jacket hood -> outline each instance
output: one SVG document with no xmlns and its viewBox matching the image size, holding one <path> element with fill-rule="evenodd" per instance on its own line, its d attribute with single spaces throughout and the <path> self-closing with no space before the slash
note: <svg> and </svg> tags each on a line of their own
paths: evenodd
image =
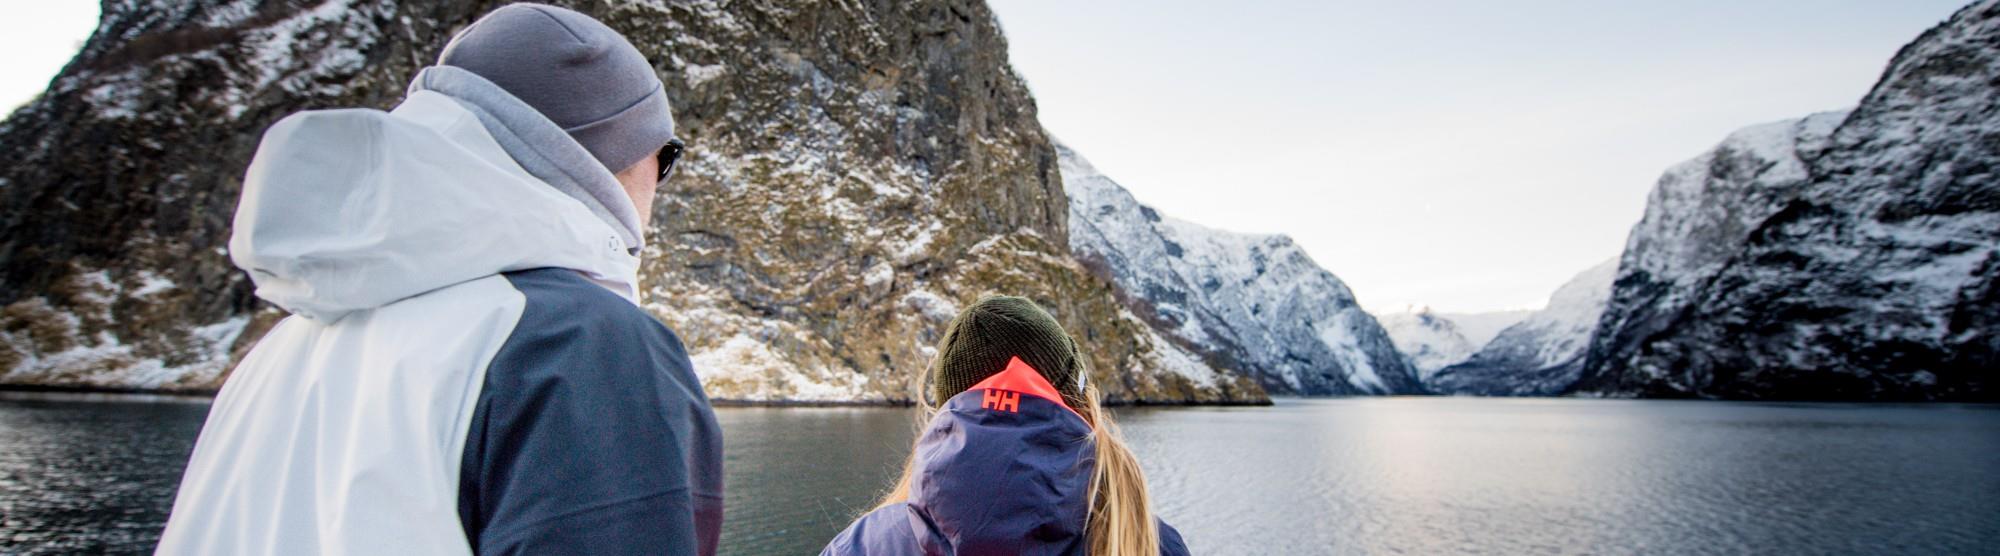
<svg viewBox="0 0 2000 556">
<path fill-rule="evenodd" d="M 434 91 L 415 91 L 391 112 L 367 109 L 308 111 L 288 116 L 267 130 L 249 167 L 229 246 L 233 262 L 252 276 L 258 296 L 307 319 L 330 321 L 352 311 L 371 309 L 432 290 L 512 270 L 551 267 L 571 269 L 630 300 L 636 299 L 638 259 L 625 237 L 577 199 L 539 179 L 514 160 L 473 113 L 455 99 Z"/>
<path fill-rule="evenodd" d="M 432 66 L 418 72 L 409 85 L 408 94 L 430 91 L 444 94 L 477 117 L 493 140 L 518 164 L 531 175 L 582 204 L 619 234 L 633 253 L 638 253 L 644 242 L 644 230 L 639 224 L 639 214 L 611 171 L 562 127 L 507 90 L 474 72 L 454 66 Z"/>
<path fill-rule="evenodd" d="M 916 446 L 916 465 L 908 505 L 918 544 L 929 554 L 1073 554 L 1083 552 L 1092 476 L 1097 466 L 1093 430 L 1081 417 L 1060 402 L 1055 389 L 1033 369 L 1015 360 L 1007 370 L 949 399 L 930 422 Z"/>
</svg>

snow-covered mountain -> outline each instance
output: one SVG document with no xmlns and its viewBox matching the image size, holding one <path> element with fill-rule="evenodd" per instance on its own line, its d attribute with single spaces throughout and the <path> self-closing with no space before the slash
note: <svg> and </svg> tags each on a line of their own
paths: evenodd
<svg viewBox="0 0 2000 556">
<path fill-rule="evenodd" d="M 1753 231 L 1797 196 L 1809 178 L 1801 154 L 1823 149 L 1830 133 L 1848 116 L 1846 111 L 1817 113 L 1804 118 L 1759 124 L 1734 132 L 1708 152 L 1667 169 L 1650 193 L 1645 214 L 1629 235 L 1616 287 L 1599 324 L 1606 335 L 1593 342 L 1602 347 L 1664 332 L 1678 322 L 1705 283 L 1715 277 L 1744 247 Z"/>
<path fill-rule="evenodd" d="M 1433 313 L 1438 317 L 1449 320 L 1462 335 L 1476 347 L 1482 347 L 1494 339 L 1499 333 L 1534 314 L 1536 310 L 1504 310 L 1472 313 L 1454 312 L 1445 312 Z"/>
<path fill-rule="evenodd" d="M 1437 370 L 1464 360 L 1476 353 L 1479 347 L 1451 320 L 1424 308 L 1417 311 L 1376 316 L 1396 347 L 1410 362 L 1417 372 L 1420 381 L 1427 382 Z"/>
<path fill-rule="evenodd" d="M 1221 366 L 1248 372 L 1272 392 L 1318 395 L 1422 393 L 1414 368 L 1402 357 L 1376 319 L 1358 306 L 1352 293 L 1339 279 L 1316 264 L 1287 236 L 1230 233 L 1163 216 L 1098 171 L 1073 149 L 1057 144 L 1061 173 L 1069 201 L 1071 250 L 1117 283 L 1140 314 L 1157 314 L 1155 325 L 1184 345 L 1190 346 Z"/>
<path fill-rule="evenodd" d="M 1438 370 L 1470 358 L 1504 329 L 1523 320 L 1535 312 L 1530 310 L 1519 310 L 1471 313 L 1438 313 L 1426 306 L 1408 311 L 1375 315 L 1396 346 L 1418 371 L 1420 380 L 1427 383 Z"/>
<path fill-rule="evenodd" d="M 1578 391 L 1595 395 L 1756 399 L 1993 400 L 1992 379 L 2000 364 L 2000 169 L 2000 0 L 1973 2 L 1899 51 L 1879 81 L 1850 114 L 1826 114 L 1745 129 L 1706 155 L 1669 170 L 1650 198 L 1646 216 L 1631 233 L 1613 295 L 1593 342 Z"/>
<path fill-rule="evenodd" d="M 1520 322 L 1506 328 L 1469 359 L 1436 372 L 1427 384 L 1435 392 L 1447 394 L 1496 395 L 1553 395 L 1561 392 L 1573 384 L 1581 370 L 1585 353 L 1611 291 L 1612 281 L 1618 270 L 1619 260 L 1611 259 L 1582 272 L 1561 286 L 1552 294 L 1546 307 L 1533 313 Z"/>
</svg>

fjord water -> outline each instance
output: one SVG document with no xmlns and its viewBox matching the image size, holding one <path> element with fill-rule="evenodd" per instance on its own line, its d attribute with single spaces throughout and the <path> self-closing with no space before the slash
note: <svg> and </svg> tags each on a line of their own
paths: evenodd
<svg viewBox="0 0 2000 556">
<path fill-rule="evenodd" d="M 168 514 L 173 494 L 209 404 L 201 399 L 118 396 L 41 395 L 0 393 L 0 554 L 65 554 L 150 551 Z"/>
<path fill-rule="evenodd" d="M 1152 483 L 1159 510 L 1201 554 L 1441 553 L 1862 553 L 1971 554 L 2000 547 L 2000 407 L 1950 405 L 1783 404 L 1675 401 L 1356 398 L 1282 401 L 1270 408 L 1134 408 L 1118 412 Z M 144 552 L 150 548 L 207 405 L 198 403 L 57 399 L 0 397 L 0 553 Z M 728 438 L 725 554 L 810 554 L 873 501 L 906 456 L 914 424 L 910 410 L 881 408 L 723 408 L 717 410 Z"/>
</svg>

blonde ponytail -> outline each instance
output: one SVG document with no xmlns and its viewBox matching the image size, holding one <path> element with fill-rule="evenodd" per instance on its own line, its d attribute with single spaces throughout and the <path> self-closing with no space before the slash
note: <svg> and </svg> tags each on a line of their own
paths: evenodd
<svg viewBox="0 0 2000 556">
<path fill-rule="evenodd" d="M 1085 415 L 1094 428 L 1098 466 L 1092 485 L 1092 509 L 1086 531 L 1091 556 L 1156 556 L 1160 554 L 1159 532 L 1150 504 L 1150 500 L 1143 472 L 1136 457 L 1127 447 L 1115 422 L 1101 405 L 1098 392 L 1093 388 L 1085 388 L 1086 396 L 1090 399 Z"/>
</svg>

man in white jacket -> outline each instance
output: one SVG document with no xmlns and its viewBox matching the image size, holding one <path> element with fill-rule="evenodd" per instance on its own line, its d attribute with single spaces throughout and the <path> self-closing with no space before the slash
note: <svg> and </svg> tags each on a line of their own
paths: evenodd
<svg viewBox="0 0 2000 556">
<path fill-rule="evenodd" d="M 249 168 L 230 243 L 231 257 L 255 280 L 258 296 L 292 313 L 267 334 L 236 369 L 215 400 L 181 485 L 158 551 L 164 554 L 714 553 L 721 520 L 721 439 L 714 416 L 678 337 L 637 306 L 637 271 L 654 190 L 680 152 L 665 92 L 648 61 L 625 38 L 587 15 L 548 6 L 516 4 L 492 12 L 455 37 L 392 112 L 352 109 L 295 113 L 268 129 Z"/>
</svg>

